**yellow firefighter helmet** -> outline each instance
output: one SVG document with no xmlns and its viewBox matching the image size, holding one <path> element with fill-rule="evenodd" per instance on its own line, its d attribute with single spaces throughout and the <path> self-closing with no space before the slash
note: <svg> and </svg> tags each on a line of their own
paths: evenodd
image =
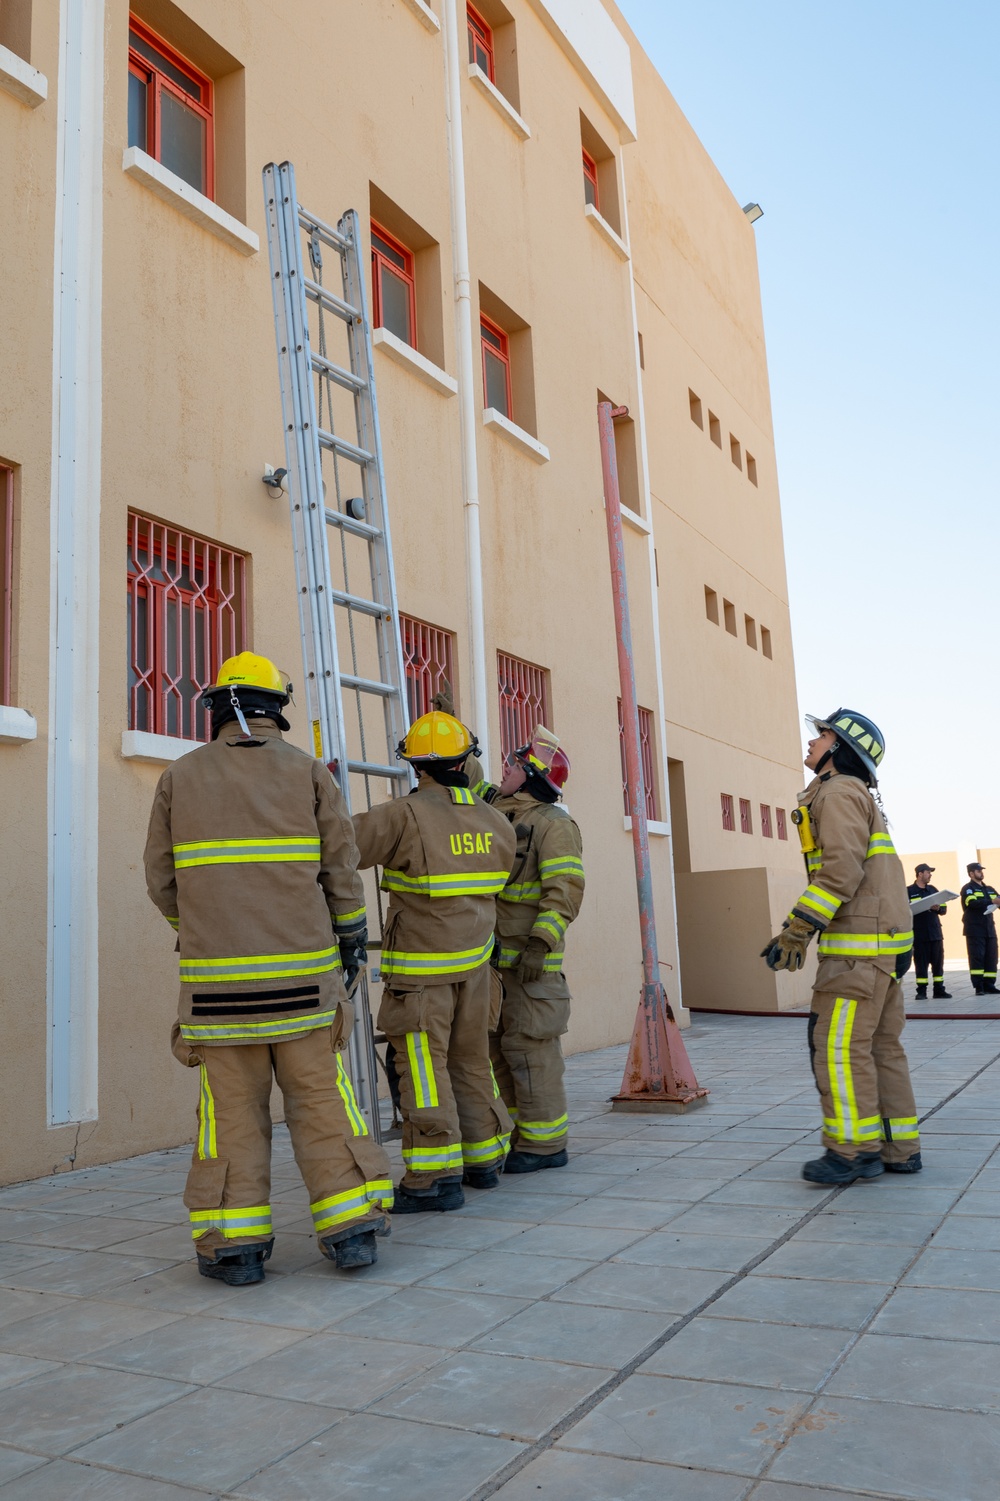
<svg viewBox="0 0 1000 1501">
<path fill-rule="evenodd" d="M 268 658 L 248 651 L 244 651 L 222 662 L 214 687 L 219 688 L 242 686 L 280 695 L 286 702 L 292 691 L 292 686 L 283 672 Z"/>
<path fill-rule="evenodd" d="M 397 756 L 401 759 L 419 764 L 424 761 L 461 761 L 474 749 L 474 741 L 466 727 L 455 717 L 444 712 L 435 710 L 421 716 L 411 725 L 404 740 L 397 746 Z"/>
</svg>

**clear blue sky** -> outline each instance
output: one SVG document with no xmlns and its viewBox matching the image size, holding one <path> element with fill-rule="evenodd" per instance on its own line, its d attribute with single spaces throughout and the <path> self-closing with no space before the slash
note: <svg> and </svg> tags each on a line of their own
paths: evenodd
<svg viewBox="0 0 1000 1501">
<path fill-rule="evenodd" d="M 622 10 L 740 203 L 758 200 L 766 213 L 756 228 L 784 523 L 800 710 L 824 714 L 843 703 L 870 713 L 887 736 L 881 788 L 900 851 L 1000 846 L 1000 483 L 1000 172 L 1000 7 L 995 0 L 836 0 L 703 0 L 618 0 Z"/>
</svg>

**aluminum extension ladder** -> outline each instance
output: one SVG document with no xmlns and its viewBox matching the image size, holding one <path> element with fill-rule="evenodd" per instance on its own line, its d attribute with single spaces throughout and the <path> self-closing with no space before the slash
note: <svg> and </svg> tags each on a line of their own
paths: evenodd
<svg viewBox="0 0 1000 1501">
<path fill-rule="evenodd" d="M 410 771 L 394 757 L 409 720 L 373 369 L 371 334 L 358 214 L 346 211 L 335 229 L 299 206 L 292 163 L 265 166 L 263 178 L 285 440 L 287 473 L 308 712 L 316 757 L 329 764 L 347 801 L 371 807 L 373 780 L 397 796 L 409 791 Z M 352 995 L 358 1019 L 348 1051 L 348 1064 L 360 1108 L 375 1139 L 380 1140 L 376 1062 L 366 971 Z M 333 265 L 335 287 L 323 285 L 324 264 Z"/>
</svg>

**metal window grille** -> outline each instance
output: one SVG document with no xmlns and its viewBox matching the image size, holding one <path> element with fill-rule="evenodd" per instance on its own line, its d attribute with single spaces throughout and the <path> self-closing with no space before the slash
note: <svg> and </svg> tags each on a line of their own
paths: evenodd
<svg viewBox="0 0 1000 1501">
<path fill-rule="evenodd" d="M 753 830 L 752 825 L 752 817 L 751 804 L 749 799 L 740 798 L 740 822 L 741 832 L 745 834 L 752 834 Z"/>
<path fill-rule="evenodd" d="M 446 682 L 454 688 L 454 637 L 451 633 L 400 613 L 400 626 L 410 722 L 431 710 L 433 697 Z"/>
<path fill-rule="evenodd" d="M 215 680 L 222 661 L 245 648 L 245 559 L 241 554 L 193 534 L 131 512 L 128 519 L 128 728 L 204 741 L 209 738 L 208 714 L 200 701 L 201 692 Z"/>
<path fill-rule="evenodd" d="M 467 5 L 467 19 L 469 54 L 469 62 L 480 67 L 490 80 L 495 83 L 493 31 L 485 19 L 472 5 Z"/>
<path fill-rule="evenodd" d="M 582 153 L 582 162 L 584 179 L 585 203 L 592 205 L 599 213 L 600 209 L 597 165 L 596 160 L 583 148 Z"/>
<path fill-rule="evenodd" d="M 529 743 L 533 731 L 540 722 L 551 728 L 549 709 L 548 674 L 545 669 L 504 653 L 498 652 L 498 686 L 500 717 L 501 747 L 505 771 L 511 767 L 516 749 Z"/>
<path fill-rule="evenodd" d="M 640 706 L 638 710 L 640 744 L 647 820 L 655 821 L 659 818 L 656 788 L 653 716 L 651 711 Z M 618 705 L 619 739 L 621 760 L 624 809 L 626 815 L 630 814 L 629 792 L 625 754 L 624 725 L 622 702 L 619 698 Z"/>
<path fill-rule="evenodd" d="M 780 840 L 787 840 L 788 836 L 787 832 L 786 813 L 784 809 L 780 808 L 775 808 L 777 837 Z"/>
<path fill-rule="evenodd" d="M 722 820 L 723 830 L 735 832 L 735 821 L 734 800 L 732 795 L 728 794 L 721 794 Z"/>
<path fill-rule="evenodd" d="M 129 20 L 128 95 L 128 144 L 140 148 L 208 197 L 214 197 L 213 88 L 211 81 L 138 19 L 131 15 Z"/>
<path fill-rule="evenodd" d="M 770 806 L 762 803 L 760 807 L 761 835 L 768 838 L 773 837 L 772 828 L 771 810 Z"/>
<path fill-rule="evenodd" d="M 14 471 L 8 466 L 0 464 L 0 704 L 11 704 L 13 687 L 11 679 L 13 617 L 13 539 Z"/>
</svg>

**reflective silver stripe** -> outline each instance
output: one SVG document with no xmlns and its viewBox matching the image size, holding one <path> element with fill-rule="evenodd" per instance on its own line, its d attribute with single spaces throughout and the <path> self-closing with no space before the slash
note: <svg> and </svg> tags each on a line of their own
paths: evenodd
<svg viewBox="0 0 1000 1501">
<path fill-rule="evenodd" d="M 318 1029 L 332 1023 L 336 1008 L 327 1011 L 291 1018 L 286 1016 L 272 1021 L 252 1023 L 231 1022 L 218 1025 L 197 1025 L 185 1022 L 180 1023 L 181 1035 L 188 1041 L 273 1037 L 297 1034 Z"/>
<path fill-rule="evenodd" d="M 180 977 L 182 982 L 198 984 L 261 980 L 291 975 L 301 975 L 327 972 L 340 967 L 339 947 L 335 947 L 307 953 L 188 959 L 182 958 L 180 962 Z"/>
<path fill-rule="evenodd" d="M 176 869 L 210 864 L 302 861 L 318 863 L 321 855 L 321 841 L 317 836 L 305 837 L 207 841 L 182 843 L 172 847 Z"/>
<path fill-rule="evenodd" d="M 383 872 L 381 884 L 383 890 L 423 895 L 430 898 L 454 896 L 499 893 L 504 887 L 508 873 L 504 871 L 464 872 L 410 876 L 398 871 L 386 868 Z"/>
<path fill-rule="evenodd" d="M 539 873 L 543 876 L 551 876 L 561 874 L 584 876 L 583 863 L 578 857 L 554 857 L 539 862 Z"/>
<path fill-rule="evenodd" d="M 853 958 L 877 957 L 883 955 L 897 955 L 905 953 L 913 946 L 913 931 L 902 931 L 895 934 L 881 933 L 844 933 L 827 931 L 819 936 L 818 951 L 820 955 L 836 955 Z"/>
<path fill-rule="evenodd" d="M 430 975 L 456 973 L 474 968 L 486 961 L 492 950 L 494 941 L 492 935 L 481 948 L 463 951 L 428 953 L 415 953 L 383 949 L 381 967 L 383 974 Z"/>
</svg>

